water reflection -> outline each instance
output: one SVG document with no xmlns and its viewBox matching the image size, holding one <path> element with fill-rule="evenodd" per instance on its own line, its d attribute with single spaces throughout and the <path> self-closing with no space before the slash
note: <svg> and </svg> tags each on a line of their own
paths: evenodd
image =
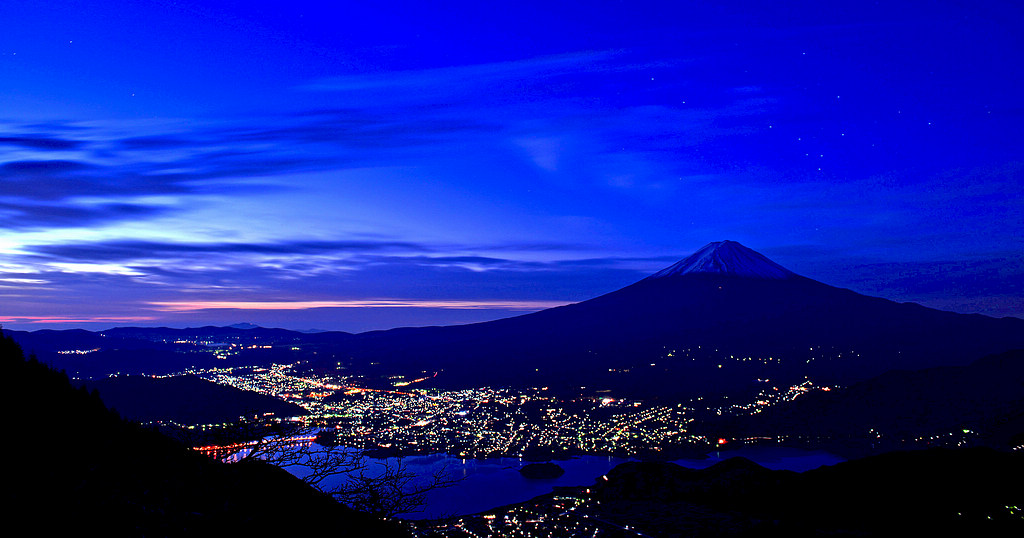
<svg viewBox="0 0 1024 538">
<path fill-rule="evenodd" d="M 425 481 L 442 468 L 450 476 L 461 479 L 453 486 L 428 492 L 424 511 L 398 515 L 406 519 L 438 518 L 482 512 L 500 506 L 522 502 L 551 492 L 554 486 L 578 486 L 591 484 L 599 477 L 606 474 L 617 465 L 630 459 L 605 456 L 584 456 L 557 462 L 566 472 L 556 479 L 526 479 L 518 472 L 527 462 L 517 458 L 465 459 L 445 454 L 438 454 L 378 459 L 357 455 L 353 449 L 336 448 L 350 454 L 365 466 L 367 476 L 379 476 L 388 465 L 392 468 L 400 464 Z M 821 451 L 812 451 L 781 447 L 746 447 L 741 449 L 711 453 L 703 460 L 684 459 L 673 462 L 686 467 L 701 469 L 735 456 L 742 456 L 770 469 L 803 471 L 844 461 L 841 457 Z M 285 468 L 296 476 L 302 477 L 310 472 L 299 465 Z M 325 489 L 342 484 L 343 478 L 333 477 L 320 485 Z M 312 450 L 326 450 L 314 444 Z M 238 459 L 244 452 L 232 456 Z"/>
</svg>

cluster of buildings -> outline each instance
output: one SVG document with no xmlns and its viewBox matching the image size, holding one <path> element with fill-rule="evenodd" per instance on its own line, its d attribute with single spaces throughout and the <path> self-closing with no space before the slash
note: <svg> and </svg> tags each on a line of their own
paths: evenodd
<svg viewBox="0 0 1024 538">
<path fill-rule="evenodd" d="M 557 488 L 553 494 L 541 497 L 529 502 L 492 510 L 484 513 L 454 518 L 446 521 L 418 522 L 413 525 L 414 534 L 425 537 L 438 538 L 541 537 L 555 538 L 584 537 L 620 538 L 647 536 L 640 531 L 602 518 L 595 508 L 601 503 L 591 497 L 589 488 Z"/>
<path fill-rule="evenodd" d="M 393 455 L 442 452 L 465 458 L 518 457 L 545 459 L 576 454 L 609 454 L 631 456 L 647 452 L 663 452 L 667 455 L 708 444 L 703 435 L 688 433 L 688 425 L 693 422 L 692 410 L 682 405 L 649 405 L 643 402 L 600 396 L 585 396 L 569 399 L 557 396 L 545 388 L 517 389 L 488 387 L 450 391 L 411 389 L 405 381 L 393 391 L 356 386 L 357 379 L 339 374 L 300 373 L 293 365 L 273 365 L 269 367 L 220 368 L 197 372 L 211 381 L 273 396 L 301 405 L 311 413 L 308 419 L 314 425 L 334 431 L 338 444 Z"/>
<path fill-rule="evenodd" d="M 663 404 L 618 398 L 603 394 L 567 398 L 545 388 L 520 389 L 487 387 L 447 391 L 414 388 L 415 381 L 397 380 L 391 390 L 365 388 L 359 377 L 338 372 L 316 373 L 299 368 L 296 364 L 277 364 L 265 367 L 218 368 L 195 372 L 211 381 L 272 396 L 300 405 L 309 411 L 306 424 L 333 432 L 337 444 L 388 456 L 435 453 L 445 453 L 464 458 L 515 457 L 530 459 L 548 459 L 583 454 L 602 454 L 624 456 L 646 455 L 674 459 L 705 451 L 717 441 L 691 429 L 699 413 L 740 415 L 756 413 L 814 390 L 832 390 L 807 380 L 791 386 L 776 387 L 766 378 L 763 389 L 752 400 L 707 402 L 700 399 L 685 403 Z"/>
</svg>

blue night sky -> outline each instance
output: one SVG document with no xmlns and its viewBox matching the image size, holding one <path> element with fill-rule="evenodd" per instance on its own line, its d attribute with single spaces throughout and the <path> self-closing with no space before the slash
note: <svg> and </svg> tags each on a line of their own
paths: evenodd
<svg viewBox="0 0 1024 538">
<path fill-rule="evenodd" d="M 1024 317 L 1024 12 L 1010 2 L 851 3 L 669 2 L 272 2 L 31 0 L 0 3 L 0 320 L 8 329 L 223 324 L 247 321 L 267 326 L 351 330 L 488 320 L 586 299 L 634 282 L 714 240 L 735 239 L 800 274 L 859 292 L 956 311 Z"/>
</svg>

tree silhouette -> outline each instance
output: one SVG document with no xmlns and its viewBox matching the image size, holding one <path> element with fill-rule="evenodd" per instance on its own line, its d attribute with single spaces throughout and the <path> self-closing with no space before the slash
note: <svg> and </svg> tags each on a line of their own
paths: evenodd
<svg viewBox="0 0 1024 538">
<path fill-rule="evenodd" d="M 410 470 L 404 460 L 371 462 L 357 450 L 340 446 L 325 446 L 314 441 L 324 438 L 323 432 L 316 428 L 303 428 L 286 435 L 262 437 L 238 454 L 237 463 L 269 463 L 289 470 L 308 484 L 331 496 L 340 502 L 363 512 L 386 518 L 400 514 L 422 511 L 425 506 L 426 496 L 430 491 L 455 485 L 461 480 L 450 476 L 446 464 L 425 477 Z"/>
</svg>

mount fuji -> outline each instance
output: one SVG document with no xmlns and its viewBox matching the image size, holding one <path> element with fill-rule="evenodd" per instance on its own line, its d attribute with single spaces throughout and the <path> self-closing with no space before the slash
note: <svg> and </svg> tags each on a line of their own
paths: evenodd
<svg viewBox="0 0 1024 538">
<path fill-rule="evenodd" d="M 710 242 L 690 256 L 648 277 L 654 279 L 700 273 L 726 274 L 751 278 L 770 279 L 788 279 L 797 275 L 777 264 L 766 257 L 734 241 Z"/>
<path fill-rule="evenodd" d="M 816 381 L 848 383 L 890 370 L 966 364 L 984 355 L 1024 346 L 1024 320 L 952 313 L 867 296 L 802 277 L 735 241 L 712 242 L 683 260 L 629 286 L 586 301 L 506 319 L 460 326 L 405 328 L 359 334 L 337 344 L 337 355 L 365 367 L 376 364 L 380 369 L 441 372 L 430 381 L 445 388 L 511 384 L 536 386 L 606 388 L 649 396 L 727 393 L 767 378 L 780 384 L 810 376 Z"/>
</svg>

